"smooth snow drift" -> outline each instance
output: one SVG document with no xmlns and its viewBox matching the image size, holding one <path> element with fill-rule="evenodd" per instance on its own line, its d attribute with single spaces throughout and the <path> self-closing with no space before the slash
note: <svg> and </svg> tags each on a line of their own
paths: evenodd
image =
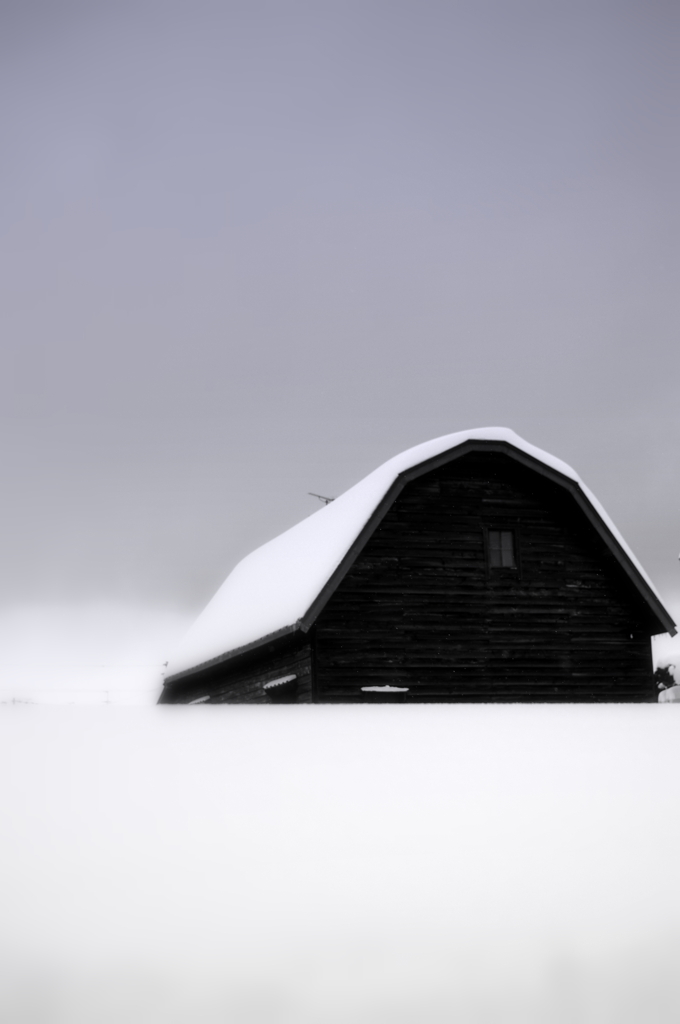
<svg viewBox="0 0 680 1024">
<path fill-rule="evenodd" d="M 293 628 L 303 617 L 339 565 L 382 499 L 401 473 L 470 440 L 498 441 L 507 443 L 574 481 L 654 593 L 661 600 L 651 581 L 602 506 L 569 465 L 527 442 L 508 428 L 491 427 L 453 433 L 416 446 L 390 459 L 335 500 L 290 529 L 254 551 L 237 565 L 191 628 L 169 663 L 166 675 L 171 677 L 196 667 L 286 628 Z"/>
</svg>

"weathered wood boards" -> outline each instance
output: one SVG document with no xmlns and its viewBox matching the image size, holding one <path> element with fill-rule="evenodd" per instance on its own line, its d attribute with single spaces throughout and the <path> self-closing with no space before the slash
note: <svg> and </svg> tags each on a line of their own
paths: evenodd
<svg viewBox="0 0 680 1024">
<path fill-rule="evenodd" d="M 405 701 L 516 700 L 654 700 L 649 635 L 656 627 L 637 592 L 569 494 L 564 489 L 499 453 L 471 453 L 407 485 L 318 619 L 316 629 L 317 692 L 320 700 L 362 700 L 360 685 L 388 682 L 409 686 Z M 517 556 L 515 568 L 492 567 L 486 542 L 489 530 L 513 532 Z"/>
<path fill-rule="evenodd" d="M 312 651 L 309 636 L 302 636 L 260 649 L 254 654 L 216 665 L 187 677 L 171 688 L 164 688 L 160 703 L 187 703 L 199 696 L 208 696 L 211 703 L 312 703 Z M 282 687 L 266 688 L 269 683 L 289 676 L 295 676 L 295 684 Z"/>
</svg>

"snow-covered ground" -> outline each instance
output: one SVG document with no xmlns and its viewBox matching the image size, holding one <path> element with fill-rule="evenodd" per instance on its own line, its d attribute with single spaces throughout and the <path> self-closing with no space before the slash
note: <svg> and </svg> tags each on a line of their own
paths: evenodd
<svg viewBox="0 0 680 1024">
<path fill-rule="evenodd" d="M 362 1021 L 609 1022 L 651 1023 L 680 1020 L 676 965 L 680 923 L 680 894 L 673 875 L 680 858 L 680 706 L 190 707 L 119 707 L 155 703 L 163 662 L 192 619 L 179 612 L 101 604 L 67 608 L 30 607 L 0 612 L 0 1021 L 51 1024 L 135 1024 Z M 666 637 L 653 641 L 656 662 L 680 664 L 680 640 Z M 680 602 L 668 602 L 678 620 Z"/>
<path fill-rule="evenodd" d="M 680 930 L 680 813 L 680 706 L 469 706 L 80 708 L 14 705 L 0 708 L 0 966 L 0 1019 L 4 1022 L 209 1022 L 438 1021 L 667 1023 L 680 1019 L 677 953 Z"/>
</svg>

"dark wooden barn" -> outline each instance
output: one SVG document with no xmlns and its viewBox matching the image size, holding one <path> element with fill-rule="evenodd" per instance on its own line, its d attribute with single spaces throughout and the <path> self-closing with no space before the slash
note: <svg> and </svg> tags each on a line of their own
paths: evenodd
<svg viewBox="0 0 680 1024">
<path fill-rule="evenodd" d="M 602 508 L 571 468 L 523 441 L 510 431 L 498 428 L 453 435 L 417 447 L 391 460 L 345 494 L 240 562 L 198 621 L 170 665 L 161 702 L 266 703 L 366 702 L 655 701 L 650 636 L 676 629 L 653 586 Z"/>
</svg>

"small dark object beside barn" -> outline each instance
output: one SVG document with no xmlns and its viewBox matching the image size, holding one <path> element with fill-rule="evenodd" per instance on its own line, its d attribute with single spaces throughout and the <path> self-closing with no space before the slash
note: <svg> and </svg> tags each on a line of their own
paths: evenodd
<svg viewBox="0 0 680 1024">
<path fill-rule="evenodd" d="M 502 428 L 452 435 L 399 455 L 326 507 L 241 562 L 208 607 L 171 664 L 160 702 L 242 703 L 534 701 L 656 701 L 659 694 L 652 670 L 650 636 L 676 630 L 673 620 L 615 527 L 572 469 Z"/>
</svg>

